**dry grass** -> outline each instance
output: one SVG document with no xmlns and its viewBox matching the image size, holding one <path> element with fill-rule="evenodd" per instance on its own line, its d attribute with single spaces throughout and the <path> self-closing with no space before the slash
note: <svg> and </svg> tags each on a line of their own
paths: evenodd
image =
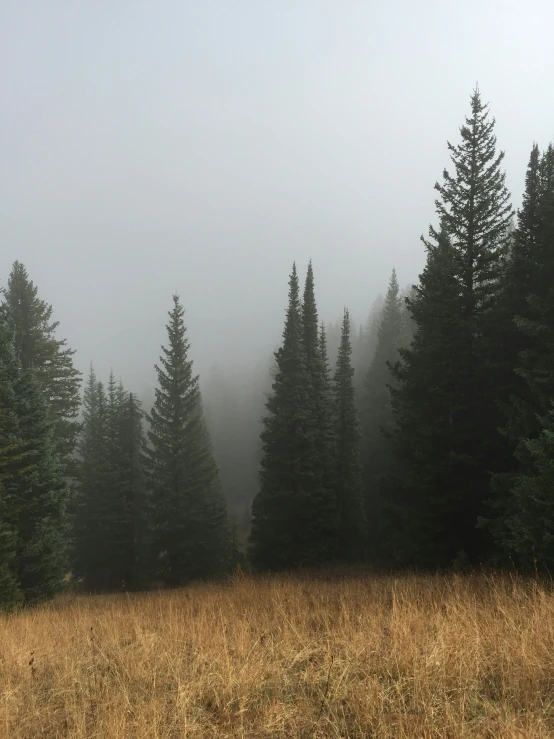
<svg viewBox="0 0 554 739">
<path fill-rule="evenodd" d="M 256 580 L 239 576 L 227 585 L 199 585 L 183 591 L 97 597 L 65 598 L 40 609 L 0 618 L 0 738 L 5 739 L 71 737 L 179 739 L 183 737 L 298 737 L 511 738 L 554 737 L 554 594 L 535 582 L 507 578 L 463 577 L 359 577 L 346 580 L 287 578 Z"/>
</svg>

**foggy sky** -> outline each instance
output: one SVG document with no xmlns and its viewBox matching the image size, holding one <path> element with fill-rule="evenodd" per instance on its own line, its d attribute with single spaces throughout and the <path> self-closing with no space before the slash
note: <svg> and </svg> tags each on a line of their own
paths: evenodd
<svg viewBox="0 0 554 739">
<path fill-rule="evenodd" d="M 554 136 L 554 4 L 549 0 L 523 2 L 480 0 L 382 3 L 352 0 L 94 0 L 90 2 L 0 0 L 0 280 L 5 284 L 12 261 L 22 260 L 55 312 L 83 370 L 92 359 L 101 375 L 113 368 L 131 390 L 151 382 L 173 291 L 181 293 L 197 370 L 204 371 L 213 363 L 258 361 L 280 337 L 291 262 L 296 258 L 302 276 L 310 256 L 314 261 L 318 302 L 323 319 L 336 320 L 346 302 L 357 320 L 364 317 L 396 265 L 402 286 L 415 280 L 425 258 L 419 238 L 434 218 L 434 184 L 448 164 L 446 140 L 456 141 L 476 81 L 498 122 L 496 131 L 515 205 L 519 205 L 527 160 L 534 140 L 543 148 Z"/>
</svg>

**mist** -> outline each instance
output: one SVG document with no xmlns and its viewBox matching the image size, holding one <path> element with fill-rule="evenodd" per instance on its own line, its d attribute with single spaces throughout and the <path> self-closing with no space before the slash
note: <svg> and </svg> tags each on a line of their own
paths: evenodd
<svg viewBox="0 0 554 739">
<path fill-rule="evenodd" d="M 0 121 L 0 219 L 2 235 L 0 270 L 3 285 L 15 258 L 23 262 L 56 316 L 82 371 L 93 361 L 99 373 L 113 372 L 138 390 L 151 386 L 172 292 L 182 295 L 196 369 L 203 374 L 213 366 L 242 368 L 266 356 L 279 340 L 286 298 L 286 281 L 293 259 L 302 271 L 312 257 L 321 319 L 334 321 L 347 303 L 355 320 L 363 320 L 395 265 L 402 285 L 415 281 L 425 256 L 419 239 L 435 216 L 433 185 L 448 162 L 446 139 L 455 139 L 473 87 L 477 81 L 497 120 L 498 144 L 505 152 L 508 183 L 517 206 L 530 145 L 551 139 L 554 101 L 550 94 L 553 66 L 548 23 L 540 22 L 553 14 L 549 3 L 461 3 L 451 6 L 436 2 L 379 7 L 357 2 L 233 2 L 182 3 L 165 0 L 154 5 L 146 2 L 92 4 L 4 2 L 0 11 L 0 79 L 4 109 Z"/>
</svg>

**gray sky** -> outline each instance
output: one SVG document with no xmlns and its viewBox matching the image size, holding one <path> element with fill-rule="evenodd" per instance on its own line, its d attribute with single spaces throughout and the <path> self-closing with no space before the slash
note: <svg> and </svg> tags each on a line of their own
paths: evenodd
<svg viewBox="0 0 554 739">
<path fill-rule="evenodd" d="M 44 298 L 50 301 L 82 368 L 92 359 L 102 374 L 112 368 L 133 389 L 149 379 L 164 335 L 165 314 L 173 291 L 179 291 L 185 305 L 197 368 L 203 371 L 214 361 L 259 358 L 280 336 L 290 265 L 295 258 L 303 274 L 307 260 L 313 258 L 322 318 L 334 320 L 347 302 L 356 318 L 362 317 L 396 265 L 401 285 L 415 280 L 424 260 L 419 237 L 433 218 L 434 184 L 448 163 L 446 140 L 456 141 L 476 80 L 496 119 L 499 146 L 506 151 L 508 183 L 518 206 L 529 152 L 534 139 L 544 148 L 554 135 L 554 2 L 495 0 L 374 2 L 351 0 L 92 0 L 80 3 L 49 0 L 0 0 L 0 239 L 0 274 L 3 284 L 15 258 L 24 262 Z"/>
</svg>

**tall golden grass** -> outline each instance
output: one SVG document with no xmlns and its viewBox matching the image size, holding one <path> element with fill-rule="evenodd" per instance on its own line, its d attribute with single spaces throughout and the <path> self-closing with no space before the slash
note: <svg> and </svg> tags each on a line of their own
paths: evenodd
<svg viewBox="0 0 554 739">
<path fill-rule="evenodd" d="M 226 584 L 198 585 L 179 591 L 110 596 L 65 596 L 54 603 L 0 619 L 0 737 L 4 739 L 71 738 L 134 739 L 322 737 L 371 737 L 464 739 L 468 738 L 554 737 L 554 592 L 534 581 L 505 577 L 465 576 L 359 576 L 346 578 L 279 577 L 260 579 L 238 576 Z"/>
</svg>

